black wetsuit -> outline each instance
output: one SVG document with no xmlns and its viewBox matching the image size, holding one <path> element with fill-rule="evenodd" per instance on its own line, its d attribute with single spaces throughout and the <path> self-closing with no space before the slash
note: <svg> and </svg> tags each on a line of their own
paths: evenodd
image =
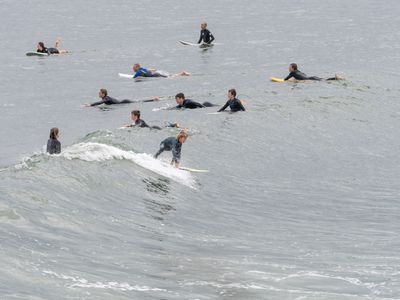
<svg viewBox="0 0 400 300">
<path fill-rule="evenodd" d="M 103 104 L 109 105 L 116 104 L 121 104 L 134 103 L 134 101 L 128 100 L 124 100 L 120 101 L 115 99 L 108 96 L 105 96 L 105 97 L 101 99 L 103 100 L 90 104 L 90 106 L 95 106 Z M 145 101 L 147 101 L 146 99 Z"/>
<path fill-rule="evenodd" d="M 130 125 L 130 127 L 134 127 L 136 126 L 141 128 L 145 128 L 156 129 L 160 130 L 162 129 L 158 126 L 150 126 L 143 120 L 141 119 L 137 119 L 139 120 L 136 120 L 134 124 Z"/>
<path fill-rule="evenodd" d="M 217 111 L 219 112 L 223 111 L 229 106 L 231 110 L 231 112 L 244 111 L 245 111 L 245 109 L 240 100 L 236 98 L 235 98 L 231 100 L 228 100 L 224 106 L 219 110 Z"/>
<path fill-rule="evenodd" d="M 164 151 L 172 151 L 173 159 L 172 157 L 172 162 L 179 163 L 181 156 L 181 150 L 182 144 L 175 138 L 177 137 L 169 137 L 161 142 L 159 151 L 155 154 L 155 158 L 156 158 Z"/>
<path fill-rule="evenodd" d="M 297 70 L 293 72 L 290 72 L 288 76 L 284 79 L 286 81 L 293 77 L 294 78 L 297 80 L 309 80 L 320 81 L 325 79 L 315 76 L 308 76 L 304 73 L 298 70 Z M 336 77 L 330 77 L 332 78 L 328 78 L 325 80 L 336 80 Z"/>
<path fill-rule="evenodd" d="M 43 50 L 36 49 L 38 50 L 36 52 L 42 53 L 46 53 L 50 55 L 51 54 L 59 54 L 59 50 L 56 48 L 47 48 L 45 46 Z"/>
<path fill-rule="evenodd" d="M 47 143 L 47 152 L 50 154 L 59 154 L 61 151 L 61 143 L 56 139 L 49 139 Z"/>
<path fill-rule="evenodd" d="M 199 45 L 202 41 L 207 44 L 211 44 L 215 39 L 211 32 L 207 29 L 202 29 L 200 33 L 200 37 L 198 43 Z"/>
<path fill-rule="evenodd" d="M 217 106 L 209 102 L 205 102 L 202 104 L 189 99 L 185 99 L 182 104 L 175 107 L 177 109 L 185 108 L 192 109 L 201 108 L 210 107 Z"/>
</svg>

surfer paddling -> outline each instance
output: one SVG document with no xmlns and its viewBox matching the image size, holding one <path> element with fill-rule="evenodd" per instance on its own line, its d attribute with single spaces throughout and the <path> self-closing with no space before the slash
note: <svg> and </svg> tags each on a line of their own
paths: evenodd
<svg viewBox="0 0 400 300">
<path fill-rule="evenodd" d="M 133 78 L 142 77 L 162 77 L 167 78 L 165 77 L 185 76 L 190 76 L 190 73 L 183 71 L 179 73 L 170 75 L 169 73 L 154 69 L 149 69 L 142 67 L 139 63 L 135 63 L 133 67 L 133 71 L 134 73 Z"/>
<path fill-rule="evenodd" d="M 308 76 L 304 73 L 299 70 L 298 71 L 298 67 L 296 63 L 291 63 L 288 68 L 290 73 L 289 74 L 284 80 L 285 81 L 289 80 L 289 79 L 293 78 L 296 80 L 307 80 L 320 81 L 324 80 L 328 81 L 337 80 L 344 80 L 344 78 L 337 75 L 336 75 L 333 77 L 332 77 L 325 79 L 315 76 Z"/>
<path fill-rule="evenodd" d="M 55 43 L 55 46 L 50 48 L 45 47 L 45 46 L 43 42 L 38 42 L 36 52 L 41 53 L 54 54 L 64 54 L 69 52 L 67 50 L 59 49 L 59 47 L 61 40 L 62 39 L 58 38 L 57 39 Z"/>
<path fill-rule="evenodd" d="M 96 106 L 104 104 L 106 105 L 121 104 L 135 103 L 142 102 L 150 102 L 159 101 L 160 99 L 159 97 L 155 97 L 151 99 L 143 100 L 137 100 L 135 101 L 126 99 L 121 101 L 120 101 L 109 96 L 108 97 L 108 93 L 106 89 L 100 89 L 98 95 L 101 100 L 100 101 L 89 104 L 89 103 L 83 105 L 86 107 Z"/>
<path fill-rule="evenodd" d="M 205 102 L 202 104 L 189 99 L 185 99 L 185 95 L 182 93 L 178 93 L 175 97 L 176 102 L 178 105 L 172 109 L 180 109 L 184 108 L 191 109 L 201 108 L 210 107 L 216 106 L 216 105 L 209 102 Z"/>
</svg>

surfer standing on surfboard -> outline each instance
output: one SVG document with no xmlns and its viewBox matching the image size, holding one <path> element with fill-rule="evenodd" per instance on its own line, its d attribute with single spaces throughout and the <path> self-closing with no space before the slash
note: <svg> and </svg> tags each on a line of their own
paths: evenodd
<svg viewBox="0 0 400 300">
<path fill-rule="evenodd" d="M 159 150 L 154 156 L 156 159 L 162 152 L 167 151 L 172 151 L 173 159 L 172 157 L 171 165 L 175 165 L 175 167 L 179 168 L 179 166 L 181 155 L 181 149 L 183 142 L 184 144 L 188 137 L 188 135 L 186 131 L 182 131 L 175 137 L 170 137 L 164 140 L 160 143 L 160 148 Z"/>
<path fill-rule="evenodd" d="M 200 37 L 198 43 L 199 45 L 202 41 L 206 44 L 211 44 L 215 39 L 211 32 L 207 29 L 207 23 L 205 22 L 201 24 L 201 28 Z"/>
<path fill-rule="evenodd" d="M 315 76 L 308 76 L 304 73 L 298 70 L 298 67 L 296 63 L 291 63 L 288 68 L 290 73 L 289 74 L 284 80 L 285 81 L 289 80 L 289 79 L 293 78 L 297 80 L 311 80 L 318 81 L 325 80 L 329 81 L 334 80 L 342 80 L 345 78 L 340 77 L 337 75 L 334 76 L 336 77 L 333 77 L 325 79 Z"/>
<path fill-rule="evenodd" d="M 182 76 L 188 76 L 191 74 L 185 71 L 182 72 L 177 74 L 171 75 L 165 72 L 160 71 L 155 69 L 147 69 L 143 67 L 138 63 L 135 63 L 133 67 L 133 71 L 134 73 L 133 78 L 142 77 L 163 77 Z"/>
</svg>

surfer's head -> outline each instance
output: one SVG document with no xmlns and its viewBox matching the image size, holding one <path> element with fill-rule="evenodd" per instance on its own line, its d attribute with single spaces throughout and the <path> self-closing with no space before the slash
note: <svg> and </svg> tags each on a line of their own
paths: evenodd
<svg viewBox="0 0 400 300">
<path fill-rule="evenodd" d="M 135 63 L 133 66 L 133 71 L 135 72 L 139 70 L 141 66 L 140 65 L 139 63 Z"/>
<path fill-rule="evenodd" d="M 38 42 L 37 47 L 37 49 L 43 51 L 45 47 L 43 42 Z"/>
<path fill-rule="evenodd" d="M 202 23 L 201 24 L 201 29 L 203 30 L 207 28 L 207 24 L 208 23 L 204 22 Z"/>
<path fill-rule="evenodd" d="M 59 135 L 59 129 L 54 127 L 55 128 L 51 128 L 50 133 L 49 135 L 50 139 L 57 139 Z"/>
<path fill-rule="evenodd" d="M 133 110 L 131 113 L 131 119 L 135 122 L 140 119 L 140 114 L 141 114 L 139 110 Z"/>
<path fill-rule="evenodd" d="M 289 66 L 289 72 L 293 72 L 297 71 L 298 68 L 296 63 L 291 63 Z"/>
<path fill-rule="evenodd" d="M 104 89 L 100 89 L 99 92 L 99 98 L 103 98 L 107 96 L 108 94 L 107 90 L 103 88 Z"/>
<path fill-rule="evenodd" d="M 182 105 L 185 99 L 185 97 L 183 93 L 178 93 L 177 95 L 176 93 L 175 99 L 177 104 Z"/>
<path fill-rule="evenodd" d="M 228 98 L 231 99 L 231 100 L 235 98 L 237 94 L 235 89 L 230 89 L 228 92 Z"/>
<path fill-rule="evenodd" d="M 182 144 L 186 141 L 188 137 L 188 133 L 186 131 L 182 130 L 177 136 L 178 137 L 176 137 L 178 141 Z"/>
</svg>

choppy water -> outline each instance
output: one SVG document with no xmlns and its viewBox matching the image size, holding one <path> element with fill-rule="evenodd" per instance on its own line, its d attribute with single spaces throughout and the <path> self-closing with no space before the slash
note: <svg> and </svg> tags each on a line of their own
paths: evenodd
<svg viewBox="0 0 400 300">
<path fill-rule="evenodd" d="M 398 78 L 400 9 L 399 1 L 200 1 L 118 1 L 4 1 L 0 2 L 2 25 L 1 61 L 0 138 L 0 299 L 400 299 L 399 184 L 399 128 L 400 123 Z M 181 164 L 207 170 L 211 173 L 190 173 L 169 167 L 166 153 L 159 162 L 151 159 L 162 139 L 177 134 L 176 130 L 116 129 L 129 122 L 129 111 L 140 108 L 144 120 L 154 126 L 176 121 L 190 129 L 190 137 L 183 147 Z M 210 114 L 215 108 L 187 111 L 167 111 L 160 108 L 174 105 L 174 95 L 180 91 L 200 102 L 225 103 L 227 89 L 236 88 L 248 111 L 236 114 Z M 290 62 L 297 62 L 307 74 L 320 76 L 345 75 L 347 80 L 339 83 L 277 84 L 268 81 L 269 76 L 284 77 Z M 117 77 L 118 72 L 128 73 L 135 62 L 174 73 L 185 69 L 193 73 L 192 77 L 135 82 Z M 114 98 L 142 99 L 157 95 L 163 97 L 160 102 L 119 106 L 107 110 L 80 107 L 84 103 L 96 101 L 98 89 L 105 87 Z M 33 49 L 40 39 L 50 46 L 57 35 L 63 38 L 63 47 L 73 52 L 62 57 L 28 58 L 24 53 Z M 207 21 L 219 44 L 206 51 L 179 45 L 178 40 L 196 41 L 202 20 Z M 54 157 L 42 153 L 52 126 L 60 127 L 63 152 Z"/>
</svg>

